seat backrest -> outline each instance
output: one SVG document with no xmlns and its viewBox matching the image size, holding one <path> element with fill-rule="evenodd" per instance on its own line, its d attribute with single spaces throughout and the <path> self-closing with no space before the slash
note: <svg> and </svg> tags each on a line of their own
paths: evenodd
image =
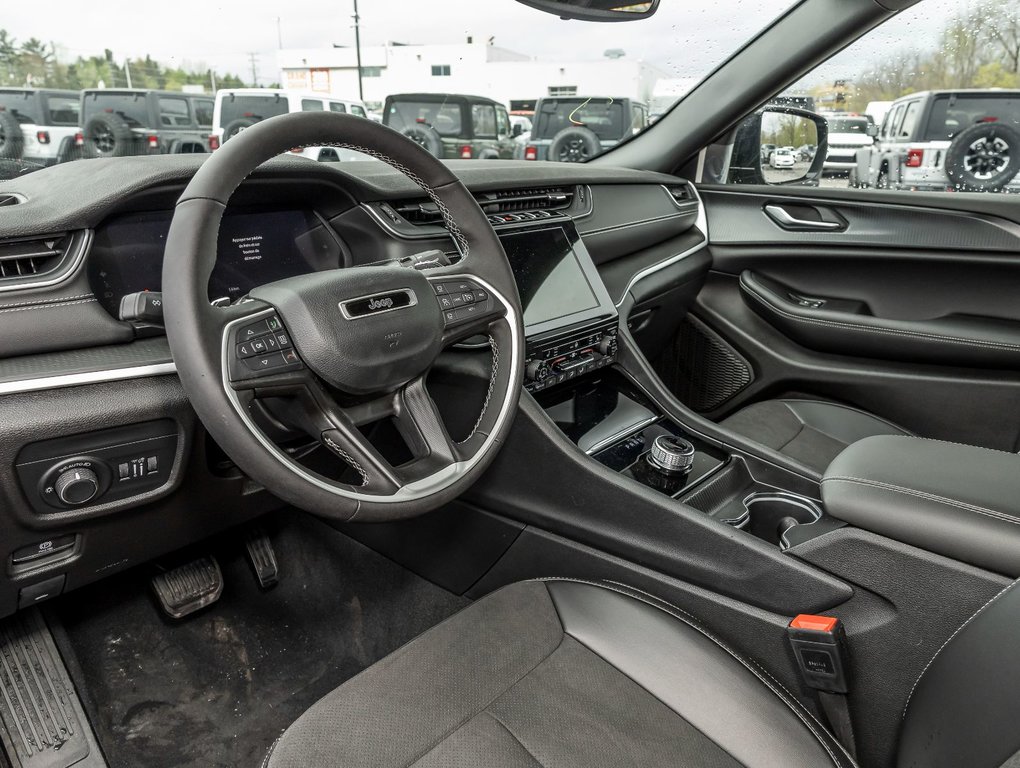
<svg viewBox="0 0 1020 768">
<path fill-rule="evenodd" d="M 897 768 L 1000 768 L 1020 750 L 1020 585 L 1018 580 L 993 598 L 956 631 L 931 660 L 914 686 L 905 708 L 898 753 Z"/>
</svg>

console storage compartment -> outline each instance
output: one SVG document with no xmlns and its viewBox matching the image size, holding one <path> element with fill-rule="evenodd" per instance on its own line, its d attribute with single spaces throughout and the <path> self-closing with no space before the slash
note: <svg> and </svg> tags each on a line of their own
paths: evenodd
<svg viewBox="0 0 1020 768">
<path fill-rule="evenodd" d="M 822 497 L 827 512 L 854 525 L 892 539 L 1012 577 L 1020 577 L 1020 455 L 971 446 L 904 436 L 875 436 L 853 443 L 834 460 L 821 481 Z"/>
</svg>

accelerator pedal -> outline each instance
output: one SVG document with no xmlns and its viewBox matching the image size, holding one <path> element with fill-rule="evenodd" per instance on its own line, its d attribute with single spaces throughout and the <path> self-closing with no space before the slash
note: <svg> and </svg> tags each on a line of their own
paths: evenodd
<svg viewBox="0 0 1020 768">
<path fill-rule="evenodd" d="M 259 529 L 255 529 L 246 539 L 246 547 L 249 560 L 260 586 L 264 589 L 273 588 L 278 582 L 278 567 L 274 549 L 270 538 Z"/>
<path fill-rule="evenodd" d="M 73 765 L 104 765 L 87 722 L 82 706 L 49 630 L 36 608 L 13 616 L 0 622 L 0 735 L 4 749 L 14 768 L 66 768 Z"/>
<path fill-rule="evenodd" d="M 213 556 L 205 556 L 198 559 L 158 574 L 152 578 L 152 586 L 164 612 L 172 618 L 179 619 L 184 617 L 216 602 L 222 594 L 223 586 L 223 577 L 219 564 Z"/>
</svg>

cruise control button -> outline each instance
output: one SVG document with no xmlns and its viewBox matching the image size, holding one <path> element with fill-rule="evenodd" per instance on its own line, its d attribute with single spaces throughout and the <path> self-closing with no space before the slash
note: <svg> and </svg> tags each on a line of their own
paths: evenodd
<svg viewBox="0 0 1020 768">
<path fill-rule="evenodd" d="M 433 287 L 435 292 L 437 296 L 447 294 L 447 288 L 444 284 L 438 283 L 433 283 Z"/>
<path fill-rule="evenodd" d="M 474 304 L 460 308 L 461 309 L 457 310 L 459 320 L 467 319 L 481 315 L 481 308 Z"/>
<path fill-rule="evenodd" d="M 447 295 L 443 295 L 438 297 L 438 302 L 441 309 L 445 310 L 453 308 L 453 298 Z"/>
<path fill-rule="evenodd" d="M 452 305 L 455 307 L 460 307 L 464 305 L 464 300 L 463 295 L 459 294 L 452 297 Z"/>
<path fill-rule="evenodd" d="M 452 309 L 444 312 L 444 323 L 449 324 L 455 322 L 458 318 L 458 311 Z"/>
<path fill-rule="evenodd" d="M 485 290 L 477 289 L 473 291 L 474 302 L 484 302 L 488 300 L 488 294 Z"/>
<path fill-rule="evenodd" d="M 474 303 L 475 297 L 473 292 L 464 292 L 461 296 L 464 304 L 469 304 Z"/>
<path fill-rule="evenodd" d="M 244 361 L 246 366 L 251 370 L 256 372 L 270 370 L 281 367 L 287 364 L 282 353 L 278 352 L 254 358 L 249 358 Z"/>
</svg>

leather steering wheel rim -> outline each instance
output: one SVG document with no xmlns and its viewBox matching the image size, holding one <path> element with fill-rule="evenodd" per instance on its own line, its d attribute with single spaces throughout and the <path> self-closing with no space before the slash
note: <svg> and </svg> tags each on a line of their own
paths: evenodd
<svg viewBox="0 0 1020 768">
<path fill-rule="evenodd" d="M 166 332 L 181 382 L 196 412 L 212 436 L 243 471 L 275 495 L 301 509 L 337 521 L 385 521 L 420 515 L 458 496 L 485 470 L 506 438 L 519 397 L 523 376 L 524 340 L 521 305 L 514 278 L 499 240 L 474 198 L 448 168 L 409 138 L 371 121 L 344 113 L 294 113 L 265 120 L 238 134 L 205 161 L 177 202 L 166 246 L 162 282 Z M 233 193 L 261 164 L 297 146 L 332 146 L 360 151 L 385 162 L 408 177 L 438 206 L 462 259 L 454 264 L 419 270 L 395 266 L 342 268 L 284 280 L 254 289 L 248 298 L 225 308 L 210 305 L 207 286 L 216 261 L 220 222 Z M 393 311 L 384 328 L 392 328 L 406 313 L 409 336 L 422 336 L 420 347 L 436 351 L 466 336 L 487 332 L 494 353 L 487 395 L 474 430 L 461 442 L 451 440 L 423 384 L 428 369 L 380 393 L 376 403 L 388 403 L 422 453 L 405 467 L 390 467 L 367 445 L 359 443 L 350 410 L 338 407 L 330 394 L 344 386 L 328 377 L 334 369 L 350 377 L 340 357 L 329 359 L 331 339 L 374 345 L 382 318 L 348 318 L 344 310 L 363 284 L 359 301 L 370 298 L 380 285 L 397 286 L 411 295 L 414 314 Z M 250 403 L 271 384 L 303 387 L 300 402 L 315 402 L 316 414 L 307 420 L 321 433 L 321 442 L 358 471 L 361 486 L 319 476 L 287 455 L 254 423 Z M 233 379 L 235 329 L 270 316 L 280 316 L 291 331 L 294 348 L 304 362 L 303 371 L 259 387 Z M 458 280 L 468 280 L 485 299 L 478 321 L 447 327 L 435 293 Z M 397 352 L 405 367 L 421 364 L 407 352 Z M 430 336 L 437 317 L 442 331 L 440 341 Z M 304 340 L 290 325 L 306 329 Z"/>
</svg>

